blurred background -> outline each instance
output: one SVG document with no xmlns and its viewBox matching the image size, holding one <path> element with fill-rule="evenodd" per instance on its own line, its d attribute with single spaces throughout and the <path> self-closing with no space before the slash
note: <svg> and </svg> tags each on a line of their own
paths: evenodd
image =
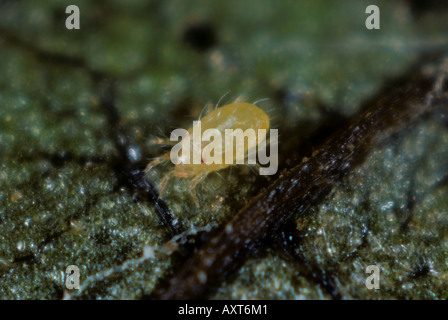
<svg viewBox="0 0 448 320">
<path fill-rule="evenodd" d="M 189 128 L 203 110 L 210 111 L 222 96 L 221 106 L 236 100 L 251 102 L 267 98 L 258 104 L 271 117 L 271 125 L 279 130 L 280 140 L 279 170 L 292 168 L 322 140 L 359 113 L 367 99 L 378 99 L 386 81 L 405 74 L 424 55 L 448 55 L 448 6 L 441 1 L 281 0 L 171 1 L 4 1 L 0 1 L 0 299 L 46 299 L 77 298 L 134 299 L 153 291 L 158 281 L 167 277 L 179 258 L 163 249 L 170 236 L 150 202 L 140 201 L 121 176 L 129 163 L 142 170 L 148 161 L 166 151 L 166 139 L 174 128 Z M 447 297 L 448 257 L 448 210 L 447 189 L 448 129 L 445 112 L 430 116 L 369 151 L 369 155 L 336 186 L 328 197 L 311 209 L 308 216 L 297 221 L 301 255 L 310 265 L 331 275 L 344 299 L 430 299 Z M 259 177 L 247 165 L 221 172 L 226 179 L 211 174 L 198 189 L 201 207 L 195 207 L 187 180 L 178 179 L 169 184 L 164 199 L 177 222 L 188 232 L 217 229 L 276 177 Z M 298 267 L 268 247 L 250 256 L 229 280 L 222 283 L 208 298 L 215 299 L 328 299 L 332 296 Z M 65 268 L 77 264 L 81 275 L 81 290 L 70 291 L 65 288 Z M 366 267 L 375 264 L 381 267 L 381 290 L 365 289 Z M 372 3 L 380 7 L 381 30 L 367 30 L 365 8 Z M 80 8 L 81 30 L 66 30 L 66 7 L 72 3 Z M 147 178 L 155 185 L 172 167 L 164 165 Z M 117 129 L 129 147 L 126 161 L 116 144 Z"/>
</svg>

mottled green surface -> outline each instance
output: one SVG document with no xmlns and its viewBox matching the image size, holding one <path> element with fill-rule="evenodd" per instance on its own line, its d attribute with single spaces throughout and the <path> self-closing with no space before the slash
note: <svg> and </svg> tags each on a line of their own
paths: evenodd
<svg viewBox="0 0 448 320">
<path fill-rule="evenodd" d="M 311 101 L 320 101 L 332 110 L 348 116 L 356 112 L 363 101 L 375 93 L 387 79 L 404 71 L 423 50 L 439 49 L 447 46 L 448 12 L 431 12 L 417 18 L 411 14 L 405 1 L 373 1 L 381 7 L 381 31 L 367 31 L 364 25 L 366 1 L 180 1 L 76 1 L 81 11 L 81 31 L 65 30 L 65 6 L 59 1 L 0 1 L 0 26 L 16 37 L 42 50 L 85 59 L 88 68 L 117 78 L 116 102 L 125 129 L 146 158 L 157 156 L 154 139 L 178 127 L 189 128 L 206 104 L 214 105 L 228 90 L 227 102 L 237 98 L 252 101 L 267 97 L 270 101 L 259 103 L 271 116 L 281 135 L 283 127 L 292 128 L 299 122 L 312 124 L 303 128 L 308 133 L 319 126 L 324 111 Z M 161 248 L 168 238 L 151 205 L 131 201 L 133 192 L 120 185 L 112 160 L 116 153 L 104 111 L 99 105 L 100 92 L 86 68 L 69 66 L 42 59 L 31 50 L 4 39 L 0 31 L 0 299 L 59 299 L 64 291 L 64 271 L 69 264 L 80 267 L 82 290 L 70 292 L 73 298 L 135 298 L 152 290 L 157 280 L 171 271 L 171 256 Z M 371 150 L 364 161 L 335 187 L 326 200 L 314 208 L 311 215 L 296 222 L 304 239 L 301 246 L 304 256 L 335 276 L 342 293 L 348 298 L 447 298 L 448 258 L 448 183 L 440 183 L 448 172 L 448 129 L 435 117 L 431 117 Z M 170 208 L 182 224 L 196 228 L 220 225 L 257 191 L 255 174 L 245 168 L 233 171 L 228 183 L 214 175 L 207 178 L 199 192 L 204 210 L 194 207 L 187 181 L 173 181 L 165 196 Z M 267 253 L 249 258 L 232 281 L 221 286 L 213 298 L 304 299 L 328 298 L 321 288 L 301 275 L 294 266 L 269 249 Z M 181 41 L 182 30 L 195 21 L 208 21 L 216 27 L 218 45 L 205 53 L 196 52 Z M 381 267 L 381 290 L 365 289 L 365 268 L 372 263 Z M 399 227 L 405 217 L 409 194 L 416 197 L 413 215 L 406 232 L 400 232 Z M 285 106 L 278 106 L 274 93 L 281 89 L 289 92 Z M 419 277 L 410 277 L 421 265 L 430 270 Z M 303 138 L 302 127 L 297 127 L 297 145 Z"/>
</svg>

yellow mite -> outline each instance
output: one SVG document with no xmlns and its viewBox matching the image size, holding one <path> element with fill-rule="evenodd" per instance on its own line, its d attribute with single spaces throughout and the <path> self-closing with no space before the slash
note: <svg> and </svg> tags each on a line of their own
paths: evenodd
<svg viewBox="0 0 448 320">
<path fill-rule="evenodd" d="M 163 178 L 159 186 L 159 193 L 162 194 L 169 180 L 174 177 L 192 179 L 190 185 L 190 189 L 194 191 L 197 185 L 210 173 L 215 172 L 236 164 L 241 164 L 243 160 L 247 158 L 248 151 L 254 148 L 265 139 L 270 124 L 268 115 L 254 104 L 246 103 L 232 103 L 216 109 L 205 116 L 198 123 L 188 130 L 188 135 L 194 138 L 187 140 L 190 145 L 191 150 L 198 150 L 201 157 L 199 162 L 193 163 L 182 161 L 177 161 L 173 170 L 167 173 Z M 224 138 L 226 129 L 236 130 L 241 129 L 244 133 L 247 129 L 251 129 L 258 133 L 258 139 L 254 141 L 249 140 L 248 143 L 243 143 L 235 147 L 233 139 L 231 140 L 232 148 L 230 148 L 227 139 L 223 151 L 220 155 L 224 161 L 220 163 L 213 163 L 210 158 L 203 156 L 205 149 L 213 142 L 207 141 L 195 140 L 194 136 L 200 130 L 201 138 L 207 129 L 216 129 Z M 147 172 L 157 165 L 164 161 L 170 161 L 170 151 L 149 163 L 145 170 Z M 197 199 L 193 191 L 193 196 L 196 203 Z M 239 146 L 240 152 L 237 152 Z"/>
</svg>

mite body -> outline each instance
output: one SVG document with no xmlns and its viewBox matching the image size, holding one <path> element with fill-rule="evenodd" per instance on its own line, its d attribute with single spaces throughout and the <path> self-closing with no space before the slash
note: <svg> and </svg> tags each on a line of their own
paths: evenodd
<svg viewBox="0 0 448 320">
<path fill-rule="evenodd" d="M 161 195 L 169 180 L 174 177 L 191 179 L 191 188 L 194 200 L 198 203 L 194 192 L 197 185 L 209 174 L 223 169 L 236 164 L 242 164 L 247 157 L 248 152 L 252 150 L 266 138 L 266 134 L 269 129 L 269 119 L 268 115 L 254 104 L 246 103 L 232 103 L 216 109 L 208 114 L 187 131 L 189 137 L 194 136 L 186 140 L 189 145 L 189 150 L 193 150 L 193 159 L 194 157 L 195 149 L 201 157 L 199 162 L 193 163 L 189 161 L 191 158 L 189 154 L 186 158 L 184 154 L 176 159 L 174 168 L 163 177 L 159 187 L 159 192 Z M 244 143 L 244 139 L 227 139 L 226 132 L 229 129 L 234 131 L 244 132 L 248 129 L 254 130 L 257 134 L 258 139 L 247 139 L 249 143 Z M 169 151 L 149 163 L 146 168 L 146 173 L 155 166 L 165 161 L 173 160 Z M 226 138 L 224 143 L 216 141 L 216 135 Z M 210 149 L 212 143 L 219 147 L 210 152 L 202 152 Z M 193 137 L 200 132 L 200 140 Z M 211 136 L 206 134 L 212 130 L 215 133 Z M 217 158 L 221 158 L 223 161 L 212 161 Z"/>
</svg>

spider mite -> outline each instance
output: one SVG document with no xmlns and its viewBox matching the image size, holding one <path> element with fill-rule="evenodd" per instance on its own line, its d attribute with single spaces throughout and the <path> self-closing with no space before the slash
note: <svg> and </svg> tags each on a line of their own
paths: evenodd
<svg viewBox="0 0 448 320">
<path fill-rule="evenodd" d="M 164 176 L 159 187 L 159 192 L 162 193 L 169 180 L 174 177 L 191 179 L 190 189 L 194 191 L 197 185 L 209 174 L 237 164 L 245 164 L 246 158 L 248 164 L 256 164 L 256 152 L 258 148 L 258 162 L 263 165 L 269 164 L 269 167 L 260 167 L 258 172 L 262 175 L 271 175 L 276 173 L 278 166 L 278 129 L 270 129 L 270 155 L 267 157 L 266 139 L 270 124 L 268 115 L 254 104 L 246 103 L 232 103 L 216 109 L 198 121 L 193 121 L 193 127 L 188 130 L 182 129 L 176 129 L 171 133 L 170 140 L 175 141 L 181 140 L 167 153 L 149 163 L 146 168 L 146 172 L 163 161 L 170 161 L 176 166 Z M 193 199 L 198 203 L 196 196 L 193 191 Z M 247 137 L 247 145 L 245 142 Z"/>
</svg>

